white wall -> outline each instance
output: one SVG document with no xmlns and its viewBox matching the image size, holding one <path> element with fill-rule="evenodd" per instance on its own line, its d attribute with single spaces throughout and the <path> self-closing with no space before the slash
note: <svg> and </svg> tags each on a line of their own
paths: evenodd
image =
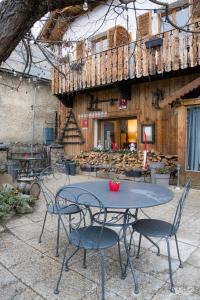
<svg viewBox="0 0 200 300">
<path fill-rule="evenodd" d="M 63 40 L 69 41 L 76 41 L 80 40 L 89 39 L 93 36 L 100 34 L 117 25 L 120 25 L 124 27 L 130 32 L 132 33 L 132 39 L 135 40 L 136 36 L 136 23 L 135 12 L 133 8 L 133 3 L 129 4 L 128 7 L 130 9 L 122 11 L 120 8 L 113 9 L 115 8 L 113 6 L 105 19 L 105 16 L 108 11 L 110 1 L 108 1 L 107 4 L 98 7 L 92 11 L 85 14 L 81 16 L 71 23 L 70 27 L 64 35 Z M 152 3 L 148 0 L 143 0 L 141 1 L 135 1 L 135 7 L 140 10 L 136 10 L 136 17 L 149 11 L 147 9 L 161 8 L 162 7 Z M 152 24 L 153 22 L 152 34 L 156 34 L 158 31 L 158 14 L 153 12 L 152 13 Z M 69 51 L 69 49 L 63 49 L 63 56 Z M 119 1 L 115 0 L 113 4 L 115 6 L 119 4 Z M 172 3 L 175 0 L 165 0 L 164 2 Z M 71 52 L 75 51 L 74 46 L 70 50 Z M 128 17 L 128 23 L 127 20 L 127 15 Z M 118 16 L 117 12 L 120 14 Z"/>
<path fill-rule="evenodd" d="M 33 83 L 29 83 L 28 81 L 24 79 L 18 91 L 12 90 L 8 87 L 4 86 L 0 84 L 0 142 L 8 143 L 13 142 L 31 143 L 32 137 L 32 108 L 34 91 L 34 87 Z M 39 83 L 40 88 L 37 89 L 36 96 L 35 123 L 35 143 L 43 143 L 43 128 L 45 125 L 45 121 L 51 123 L 55 122 L 55 114 L 57 110 L 57 106 L 58 102 L 57 98 L 51 94 L 50 86 L 43 83 Z M 16 87 L 19 83 L 19 78 L 17 78 L 12 75 L 4 74 L 0 73 L 1 77 L 0 79 L 0 83 L 4 83 Z"/>
</svg>

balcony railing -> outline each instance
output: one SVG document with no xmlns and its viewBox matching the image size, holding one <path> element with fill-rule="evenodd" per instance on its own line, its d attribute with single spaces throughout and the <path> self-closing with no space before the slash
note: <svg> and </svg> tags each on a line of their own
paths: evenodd
<svg viewBox="0 0 200 300">
<path fill-rule="evenodd" d="M 184 32 L 177 30 L 171 30 L 171 31 L 159 34 L 155 36 L 151 37 L 151 39 L 160 39 L 160 45 L 147 48 L 146 39 L 141 40 L 122 46 L 105 51 L 100 53 L 94 54 L 67 64 L 63 64 L 59 67 L 61 72 L 65 74 L 64 76 L 56 70 L 53 71 L 52 78 L 52 92 L 55 94 L 60 94 L 68 92 L 72 92 L 111 84 L 120 81 L 130 79 L 145 77 L 197 66 L 200 65 L 200 34 Z M 200 22 L 189 26 L 194 30 L 200 30 Z"/>
</svg>

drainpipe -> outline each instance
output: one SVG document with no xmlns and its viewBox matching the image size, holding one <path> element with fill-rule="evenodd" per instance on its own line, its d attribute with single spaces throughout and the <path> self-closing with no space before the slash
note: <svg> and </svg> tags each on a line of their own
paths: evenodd
<svg viewBox="0 0 200 300">
<path fill-rule="evenodd" d="M 36 100 L 37 84 L 36 86 L 37 80 L 36 78 L 34 81 L 34 92 L 33 96 L 32 109 L 32 136 L 31 151 L 31 157 L 33 157 L 33 147 L 35 139 L 35 114 Z"/>
</svg>

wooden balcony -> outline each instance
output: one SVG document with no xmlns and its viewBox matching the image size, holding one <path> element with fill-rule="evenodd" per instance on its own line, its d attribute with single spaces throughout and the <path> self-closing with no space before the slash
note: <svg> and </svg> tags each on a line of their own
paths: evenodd
<svg viewBox="0 0 200 300">
<path fill-rule="evenodd" d="M 160 46 L 148 48 L 147 40 L 145 39 L 115 48 L 74 61 L 70 63 L 60 65 L 60 71 L 66 75 L 64 76 L 56 70 L 53 71 L 52 78 L 52 93 L 54 94 L 71 93 L 82 90 L 107 85 L 124 80 L 132 79 L 150 76 L 192 67 L 200 66 L 200 34 L 194 34 L 176 30 L 173 30 L 151 37 L 151 39 L 159 39 Z M 200 31 L 200 22 L 195 24 L 189 25 L 191 29 Z"/>
</svg>

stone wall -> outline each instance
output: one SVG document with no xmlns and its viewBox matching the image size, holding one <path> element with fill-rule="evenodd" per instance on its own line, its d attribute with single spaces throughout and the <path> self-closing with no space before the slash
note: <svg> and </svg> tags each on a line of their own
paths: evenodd
<svg viewBox="0 0 200 300">
<path fill-rule="evenodd" d="M 1 73 L 0 84 L 0 142 L 9 143 L 16 142 L 31 143 L 32 139 L 33 112 L 32 108 L 35 88 L 33 83 L 29 83 L 27 79 L 23 79 L 18 91 L 6 86 L 17 87 L 19 84 L 19 77 L 14 77 L 13 75 L 9 75 L 5 73 Z M 45 83 L 39 83 L 39 87 L 36 91 L 35 120 L 35 143 L 43 143 L 43 128 L 48 126 L 44 123 L 55 123 L 55 119 L 58 103 L 58 99 L 51 94 L 50 86 Z"/>
<path fill-rule="evenodd" d="M 62 160 L 60 159 L 64 158 L 64 147 L 61 145 L 54 145 L 50 146 L 50 155 L 51 165 L 53 165 L 57 162 L 56 161 Z"/>
</svg>

